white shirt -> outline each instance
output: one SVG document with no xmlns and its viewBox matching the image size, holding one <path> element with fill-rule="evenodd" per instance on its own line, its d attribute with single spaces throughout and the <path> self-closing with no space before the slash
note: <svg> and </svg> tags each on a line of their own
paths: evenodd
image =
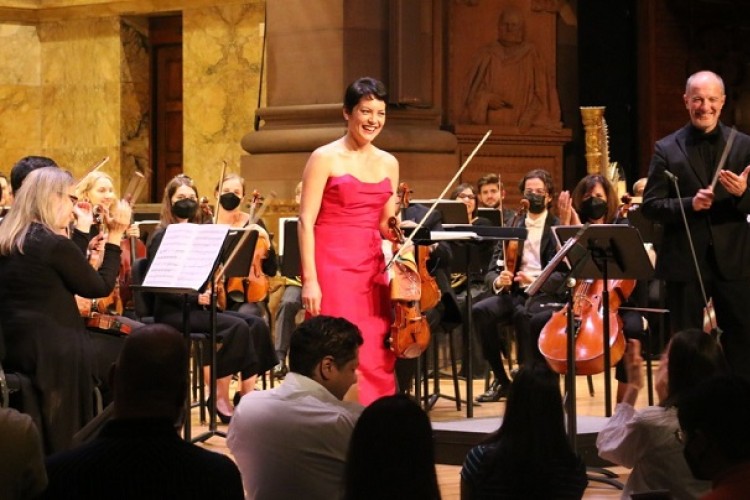
<svg viewBox="0 0 750 500">
<path fill-rule="evenodd" d="M 683 446 L 678 440 L 675 434 L 679 426 L 676 407 L 665 408 L 658 406 L 652 406 L 636 411 L 632 405 L 620 402 L 615 409 L 615 413 L 598 435 L 596 443 L 599 456 L 614 463 L 633 469 L 622 493 L 622 499 L 629 499 L 632 493 L 661 489 L 668 489 L 673 498 L 680 499 L 699 498 L 710 490 L 711 482 L 695 480 L 683 456 Z"/>
<path fill-rule="evenodd" d="M 520 270 L 536 278 L 540 275 L 542 270 L 541 251 L 541 241 L 547 215 L 547 210 L 541 214 L 536 219 L 532 219 L 527 215 L 524 222 L 528 232 L 524 245 L 521 263 Z"/>
<path fill-rule="evenodd" d="M 243 397 L 235 411 L 228 432 L 227 443 L 240 470 L 248 499 L 262 500 L 275 499 L 321 499 L 330 500 L 340 498 L 343 492 L 343 475 L 349 442 L 353 428 L 363 408 L 360 404 L 340 401 L 321 385 L 308 377 L 292 372 L 287 375 L 281 385 L 275 389 L 253 392 Z"/>
</svg>

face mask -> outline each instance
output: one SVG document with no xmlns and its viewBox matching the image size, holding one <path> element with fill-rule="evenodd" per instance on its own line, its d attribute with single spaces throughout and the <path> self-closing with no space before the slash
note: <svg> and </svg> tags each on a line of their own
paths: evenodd
<svg viewBox="0 0 750 500">
<path fill-rule="evenodd" d="M 543 213 L 546 208 L 546 200 L 544 195 L 535 194 L 534 192 L 523 196 L 529 203 L 529 212 L 535 214 Z"/>
<path fill-rule="evenodd" d="M 580 217 L 583 222 L 596 220 L 605 216 L 607 211 L 607 202 L 600 198 L 594 197 L 592 196 L 582 202 L 580 210 Z"/>
<path fill-rule="evenodd" d="M 227 211 L 231 211 L 240 206 L 241 198 L 234 193 L 229 192 L 221 195 L 219 199 L 219 202 L 222 208 Z"/>
<path fill-rule="evenodd" d="M 186 199 L 179 200 L 172 205 L 172 211 L 175 217 L 182 219 L 191 219 L 195 216 L 198 206 L 197 201 L 190 199 L 186 198 Z"/>
</svg>

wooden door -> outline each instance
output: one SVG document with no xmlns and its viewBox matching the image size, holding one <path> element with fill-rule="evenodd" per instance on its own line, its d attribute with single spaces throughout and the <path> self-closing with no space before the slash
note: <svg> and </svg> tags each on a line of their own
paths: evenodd
<svg viewBox="0 0 750 500">
<path fill-rule="evenodd" d="M 152 46 L 152 61 L 153 116 L 152 159 L 155 169 L 152 190 L 156 202 L 160 201 L 163 195 L 165 185 L 175 176 L 182 173 L 183 159 L 183 95 L 182 74 L 183 70 L 182 57 L 182 16 L 156 17 L 150 20 L 150 34 Z"/>
</svg>

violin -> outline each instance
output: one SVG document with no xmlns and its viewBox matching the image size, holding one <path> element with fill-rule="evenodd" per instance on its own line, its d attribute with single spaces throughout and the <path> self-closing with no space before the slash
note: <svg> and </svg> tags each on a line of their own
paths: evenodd
<svg viewBox="0 0 750 500">
<path fill-rule="evenodd" d="M 134 309 L 134 296 L 130 287 L 131 284 L 132 266 L 136 259 L 145 258 L 147 254 L 147 250 L 145 244 L 138 238 L 134 236 L 130 236 L 123 239 L 121 243 L 121 258 L 120 271 L 118 277 L 118 281 L 120 296 L 125 309 Z M 132 206 L 137 199 L 141 190 L 145 184 L 145 177 L 140 172 L 136 171 L 131 178 L 124 199 Z M 135 221 L 131 215 L 131 224 Z"/>
<path fill-rule="evenodd" d="M 126 336 L 130 334 L 132 330 L 130 326 L 123 323 L 115 317 L 107 314 L 95 314 L 86 319 L 86 324 L 87 328 L 100 331 L 107 333 L 111 333 L 122 336 Z"/>
<path fill-rule="evenodd" d="M 573 306 L 575 342 L 575 365 L 576 373 L 582 375 L 593 375 L 604 371 L 604 355 L 603 332 L 604 328 L 603 307 L 603 289 L 604 280 L 582 280 L 575 287 Z M 539 349 L 553 371 L 562 374 L 567 373 L 567 326 L 569 310 L 567 305 L 554 313 L 542 330 L 538 343 Z M 630 296 L 636 285 L 636 280 L 618 280 L 608 280 L 609 298 L 609 329 L 610 357 L 611 365 L 616 364 L 624 355 L 626 344 L 622 328 L 622 321 L 618 313 L 618 308 Z"/>
<path fill-rule="evenodd" d="M 108 296 L 96 299 L 92 299 L 90 311 L 91 316 L 95 313 L 115 315 L 122 315 L 123 311 L 123 302 L 121 297 L 119 279 L 116 279 L 114 288 Z M 99 234 L 106 234 L 107 230 L 105 218 L 106 218 L 105 209 L 97 204 L 94 208 L 94 220 L 97 225 L 99 230 Z M 101 264 L 101 255 L 96 262 L 90 262 L 95 269 L 98 269 Z"/>
<path fill-rule="evenodd" d="M 515 276 L 519 253 L 519 240 L 511 240 L 509 241 L 503 241 L 503 255 L 504 269 Z M 510 222 L 510 227 L 516 227 L 519 221 L 525 218 L 526 212 L 528 208 L 528 203 L 526 200 L 522 200 L 520 209 L 514 216 Z M 501 293 L 510 292 L 512 285 L 508 285 L 500 288 L 499 290 Z M 501 224 L 504 225 L 502 205 L 501 203 L 500 208 Z"/>
<path fill-rule="evenodd" d="M 386 343 L 389 348 L 397 357 L 408 359 L 417 358 L 426 350 L 430 340 L 430 330 L 426 317 L 422 314 L 420 304 L 422 288 L 420 274 L 413 258 L 406 255 L 400 255 L 393 263 L 390 269 L 391 275 L 390 285 L 391 297 L 394 310 L 394 317 Z M 404 240 L 397 217 L 391 217 L 388 222 L 389 227 L 394 235 L 394 253 L 399 244 L 404 245 Z"/>
<path fill-rule="evenodd" d="M 429 273 L 427 263 L 429 259 L 431 251 L 431 247 L 426 245 L 419 245 L 417 249 L 417 266 L 421 282 L 420 310 L 425 311 L 435 308 L 440 301 L 441 297 L 441 292 L 434 277 Z M 412 193 L 407 183 L 403 182 L 398 186 L 399 200 L 399 210 L 408 208 L 410 201 L 410 194 Z"/>
</svg>

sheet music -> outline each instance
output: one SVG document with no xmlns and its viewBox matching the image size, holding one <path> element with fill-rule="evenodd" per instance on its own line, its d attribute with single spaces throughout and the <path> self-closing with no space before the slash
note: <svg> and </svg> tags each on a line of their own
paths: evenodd
<svg viewBox="0 0 750 500">
<path fill-rule="evenodd" d="M 445 241 L 458 240 L 479 239 L 478 233 L 467 231 L 430 231 L 430 239 L 434 241 Z"/>
<path fill-rule="evenodd" d="M 221 251 L 230 226 L 223 224 L 185 224 L 172 224 L 168 226 L 156 255 L 143 282 L 143 287 L 155 287 L 184 288 L 198 291 L 207 280 Z"/>
</svg>

